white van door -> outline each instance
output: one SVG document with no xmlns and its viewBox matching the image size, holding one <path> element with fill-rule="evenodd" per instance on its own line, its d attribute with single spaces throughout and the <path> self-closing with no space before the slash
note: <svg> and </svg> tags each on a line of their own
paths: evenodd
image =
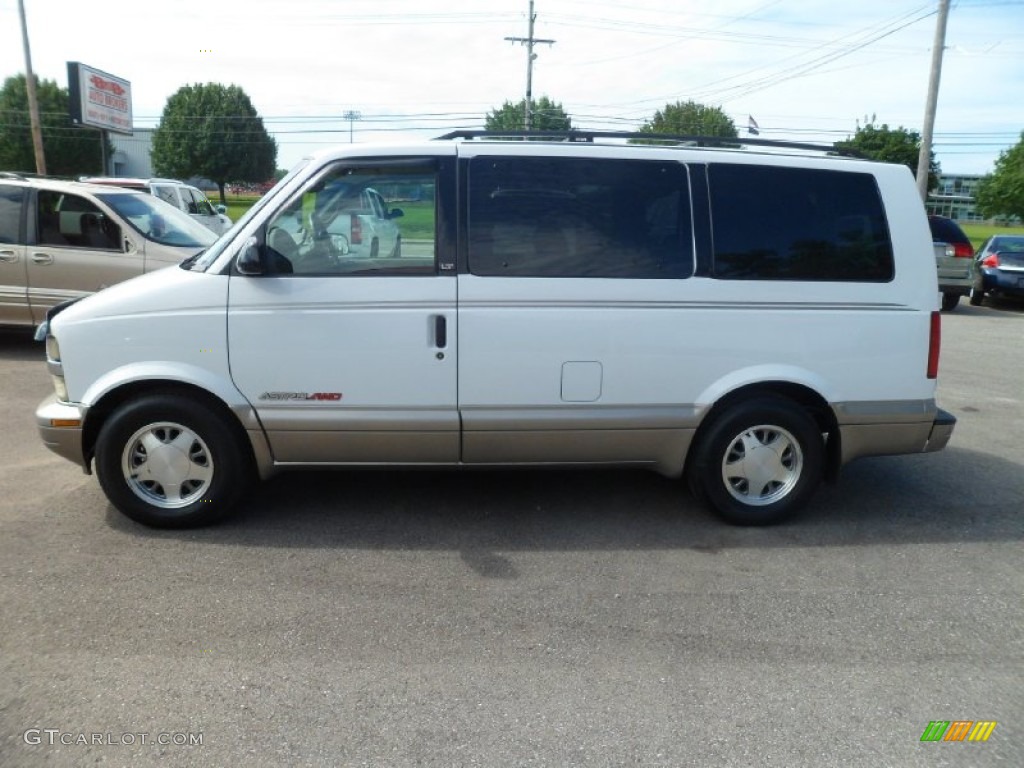
<svg viewBox="0 0 1024 768">
<path fill-rule="evenodd" d="M 694 266 L 687 170 L 679 163 L 558 157 L 519 157 L 496 154 L 471 158 L 468 170 L 467 268 L 459 278 L 460 369 L 459 395 L 463 429 L 463 460 L 467 463 L 640 463 L 677 471 L 696 415 L 683 387 L 693 360 L 681 353 L 697 330 L 677 323 L 680 301 Z"/>
<path fill-rule="evenodd" d="M 433 464 L 458 462 L 456 278 L 438 270 L 434 235 L 436 170 L 422 166 L 405 168 L 394 164 L 383 167 L 340 165 L 327 169 L 276 212 L 261 231 L 264 275 L 231 277 L 228 319 L 230 361 L 233 380 L 255 408 L 266 431 L 277 463 L 358 463 Z M 402 255 L 371 257 L 350 254 L 346 238 L 330 234 L 331 219 L 345 210 L 346 200 L 372 186 L 408 209 Z"/>
</svg>

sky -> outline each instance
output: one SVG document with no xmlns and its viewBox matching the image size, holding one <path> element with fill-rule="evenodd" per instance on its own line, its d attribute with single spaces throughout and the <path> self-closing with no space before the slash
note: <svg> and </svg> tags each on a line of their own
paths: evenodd
<svg viewBox="0 0 1024 768">
<path fill-rule="evenodd" d="M 428 138 L 459 128 L 482 128 L 486 113 L 526 94 L 527 47 L 504 38 L 528 36 L 528 0 L 107 0 L 24 0 L 35 75 L 67 86 L 67 61 L 77 61 L 131 82 L 135 127 L 155 127 L 168 98 L 184 85 L 212 82 L 242 86 L 279 146 L 277 167 L 289 168 L 307 153 L 335 144 Z M 535 38 L 555 41 L 534 47 L 533 94 L 561 102 L 577 128 L 635 130 L 667 104 L 690 99 L 725 110 L 744 135 L 752 116 L 763 138 L 829 142 L 849 137 L 867 121 L 922 132 L 939 0 L 556 0 L 535 0 Z M 990 173 L 1000 152 L 1019 142 L 1024 126 L 1024 0 L 953 0 L 948 21 L 935 126 L 934 151 L 944 173 Z M 0 0 L 0 79 L 25 72 L 17 0 Z"/>
</svg>

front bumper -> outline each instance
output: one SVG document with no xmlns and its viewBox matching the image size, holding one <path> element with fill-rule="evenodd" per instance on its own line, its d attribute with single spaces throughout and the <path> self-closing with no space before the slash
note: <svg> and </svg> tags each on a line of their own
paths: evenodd
<svg viewBox="0 0 1024 768">
<path fill-rule="evenodd" d="M 91 474 L 91 468 L 83 453 L 82 434 L 87 407 L 59 402 L 54 394 L 42 401 L 36 411 L 36 423 L 42 440 L 45 446 L 60 456 L 81 466 L 85 474 Z"/>
</svg>

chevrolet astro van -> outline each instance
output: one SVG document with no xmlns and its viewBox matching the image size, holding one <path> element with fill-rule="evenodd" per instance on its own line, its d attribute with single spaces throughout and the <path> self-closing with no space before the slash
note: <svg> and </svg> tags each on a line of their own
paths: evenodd
<svg viewBox="0 0 1024 768">
<path fill-rule="evenodd" d="M 411 145 L 350 145 L 306 158 L 208 250 L 169 271 L 143 276 L 52 311 L 41 328 L 55 391 L 36 411 L 45 445 L 95 474 L 114 507 L 150 526 L 181 527 L 211 523 L 228 513 L 259 478 L 296 467 L 642 467 L 686 480 L 694 493 L 730 523 L 755 525 L 779 522 L 805 506 L 819 482 L 856 457 L 938 451 L 948 443 L 956 420 L 935 405 L 940 326 L 936 273 L 927 219 L 908 168 L 847 158 L 812 147 L 739 139 L 650 143 L 651 135 L 583 133 L 523 137 L 463 132 Z M 401 248 L 355 249 L 337 222 L 368 189 L 379 195 L 401 237 Z"/>
</svg>

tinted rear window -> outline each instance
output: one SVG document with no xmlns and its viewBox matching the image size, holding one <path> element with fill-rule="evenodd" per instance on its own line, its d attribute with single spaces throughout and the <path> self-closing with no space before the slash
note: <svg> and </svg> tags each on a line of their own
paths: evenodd
<svg viewBox="0 0 1024 768">
<path fill-rule="evenodd" d="M 881 198 L 873 176 L 863 173 L 750 165 L 710 164 L 709 175 L 714 245 L 714 277 L 730 279 L 882 282 L 892 280 L 894 272 L 892 247 Z"/>
<path fill-rule="evenodd" d="M 686 167 L 676 163 L 644 161 L 538 157 L 530 158 L 476 157 L 469 164 L 469 267 L 473 274 L 536 277 L 683 278 L 693 274 L 693 254 L 689 189 Z"/>
<path fill-rule="evenodd" d="M 970 244 L 970 240 L 956 222 L 948 218 L 933 216 L 929 216 L 929 224 L 934 242 L 956 243 L 965 243 Z"/>
</svg>

